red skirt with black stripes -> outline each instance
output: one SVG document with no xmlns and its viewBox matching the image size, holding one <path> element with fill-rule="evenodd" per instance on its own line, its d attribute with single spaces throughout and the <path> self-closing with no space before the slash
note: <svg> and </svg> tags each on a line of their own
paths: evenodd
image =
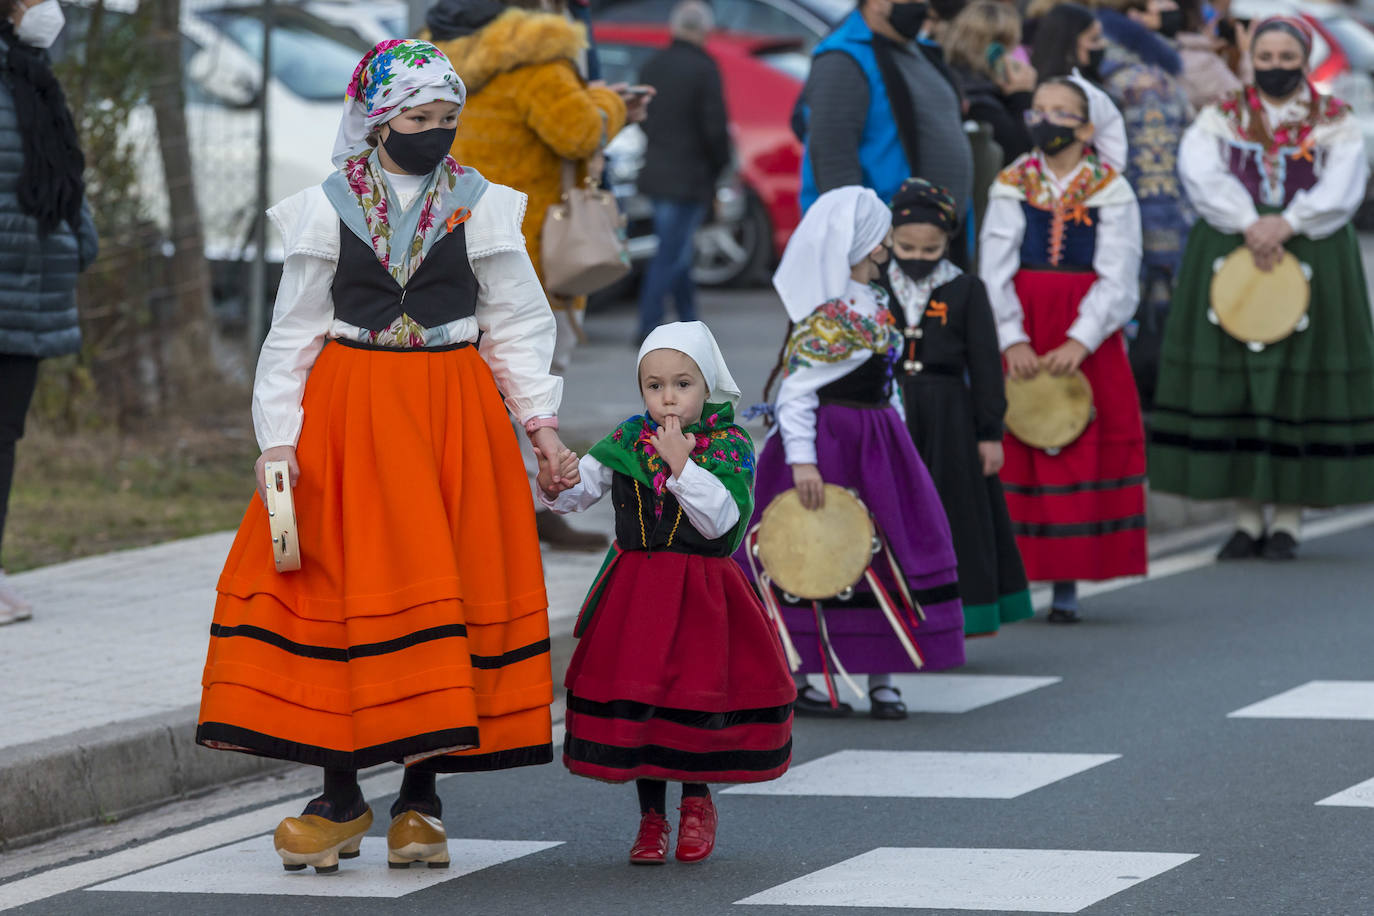
<svg viewBox="0 0 1374 916">
<path fill-rule="evenodd" d="M 1119 330 L 1083 361 L 1081 369 L 1092 387 L 1095 416 L 1081 437 L 1054 455 L 1023 444 L 1008 432 L 1004 439 L 1005 463 L 1001 477 L 1016 538 L 1029 579 L 1036 581 L 1097 580 L 1145 574 L 1147 567 L 1145 456 L 1143 426 L 1138 394 L 1128 360 L 1123 336 Z M 1093 272 L 1020 270 L 1014 284 L 1024 312 L 1024 327 L 1037 354 L 1043 354 L 1063 344 L 1078 314 L 1079 304 L 1097 278 Z"/>
<path fill-rule="evenodd" d="M 773 780 L 786 771 L 791 755 L 792 704 L 796 690 L 772 626 L 756 594 L 733 559 L 674 552 L 620 551 L 613 559 L 564 680 L 568 689 L 564 762 L 573 774 L 619 783 L 640 778 L 690 782 L 745 783 Z"/>
</svg>

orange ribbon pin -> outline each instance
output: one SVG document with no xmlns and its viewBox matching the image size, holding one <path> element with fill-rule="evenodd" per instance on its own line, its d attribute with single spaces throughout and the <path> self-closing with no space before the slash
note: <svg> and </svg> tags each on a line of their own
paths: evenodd
<svg viewBox="0 0 1374 916">
<path fill-rule="evenodd" d="M 942 326 L 947 325 L 948 308 L 947 304 L 932 299 L 925 313 L 928 316 L 938 318 Z"/>
<path fill-rule="evenodd" d="M 467 221 L 471 215 L 471 209 L 464 207 L 455 211 L 448 219 L 445 224 L 445 228 L 447 232 L 451 232 L 459 225 Z"/>
</svg>

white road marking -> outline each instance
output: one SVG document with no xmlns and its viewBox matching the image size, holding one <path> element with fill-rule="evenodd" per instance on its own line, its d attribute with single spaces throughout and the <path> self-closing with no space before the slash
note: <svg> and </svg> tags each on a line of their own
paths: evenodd
<svg viewBox="0 0 1374 916">
<path fill-rule="evenodd" d="M 1374 720 L 1374 681 L 1312 681 L 1228 714 L 1229 718 L 1346 720 Z"/>
<path fill-rule="evenodd" d="M 1315 803 L 1319 806 L 1362 807 L 1374 808 L 1374 777 Z"/>
<path fill-rule="evenodd" d="M 164 837 L 105 856 L 45 871 L 27 878 L 0 885 L 0 912 L 75 890 L 248 838 L 271 833 L 282 818 L 299 814 L 303 806 L 303 799 L 293 799 Z M 364 795 L 371 799 L 397 793 L 403 771 L 398 766 L 359 781 Z M 560 720 L 553 727 L 553 742 L 556 749 L 563 741 L 564 727 Z M 561 714 L 562 704 L 555 704 L 555 714 Z M 439 776 L 441 781 L 452 776 Z"/>
<path fill-rule="evenodd" d="M 930 848 L 883 848 L 877 849 L 736 902 L 741 904 L 828 907 L 883 907 L 912 909 L 989 910 L 1072 914 L 1197 857 L 1192 854 L 1063 850 Z"/>
<path fill-rule="evenodd" d="M 784 776 L 771 782 L 736 786 L 724 791 L 731 794 L 803 796 L 1012 799 L 1121 757 L 1114 754 L 1081 754 L 844 750 L 790 769 Z"/>
<path fill-rule="evenodd" d="M 965 713 L 1062 681 L 1059 677 L 960 674 L 956 673 L 894 675 L 893 680 L 894 686 L 901 690 L 903 701 L 911 712 L 951 714 Z M 867 710 L 869 706 L 868 696 L 858 697 L 854 707 L 859 710 Z M 812 676 L 808 679 L 821 691 L 825 690 L 824 681 L 818 676 Z"/>
<path fill-rule="evenodd" d="M 338 873 L 320 876 L 311 869 L 288 873 L 281 866 L 270 836 L 265 835 L 204 852 L 93 887 L 86 890 L 168 893 L 249 894 L 330 897 L 396 898 L 563 844 L 559 842 L 449 839 L 451 865 L 448 869 L 431 869 L 417 864 L 403 870 L 388 868 L 386 839 L 370 836 L 363 840 L 360 858 L 341 861 Z"/>
</svg>

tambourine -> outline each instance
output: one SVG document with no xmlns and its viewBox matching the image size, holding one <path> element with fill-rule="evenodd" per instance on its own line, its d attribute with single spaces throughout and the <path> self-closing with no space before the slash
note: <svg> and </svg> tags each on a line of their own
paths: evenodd
<svg viewBox="0 0 1374 916">
<path fill-rule="evenodd" d="M 818 510 L 806 510 L 795 488 L 778 495 L 760 516 L 754 549 L 757 558 L 767 576 L 788 596 L 815 601 L 851 594 L 854 586 L 863 578 L 880 546 L 868 508 L 853 492 L 840 486 L 824 484 L 824 505 Z"/>
<path fill-rule="evenodd" d="M 266 501 L 272 539 L 273 559 L 278 572 L 283 573 L 300 570 L 301 564 L 296 518 L 288 463 L 284 461 L 270 461 L 265 463 Z"/>
<path fill-rule="evenodd" d="M 1257 267 L 1249 248 L 1241 247 L 1225 258 L 1218 258 L 1213 265 L 1208 320 L 1255 353 L 1308 327 L 1311 268 L 1297 259 L 1292 253 L 1286 251 L 1272 271 L 1264 272 Z"/>
<path fill-rule="evenodd" d="M 1041 371 L 1029 379 L 1006 378 L 1007 409 L 1004 421 L 1008 430 L 1017 440 L 1031 447 L 1055 454 L 1078 439 L 1095 416 L 1091 386 L 1081 370 L 1062 376 L 1055 376 L 1046 371 Z"/>
</svg>

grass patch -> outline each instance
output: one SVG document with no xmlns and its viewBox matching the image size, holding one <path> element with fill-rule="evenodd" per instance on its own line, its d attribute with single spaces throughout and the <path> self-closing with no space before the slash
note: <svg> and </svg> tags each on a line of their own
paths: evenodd
<svg viewBox="0 0 1374 916">
<path fill-rule="evenodd" d="M 242 428 L 205 429 L 199 424 L 171 424 L 155 434 L 123 435 L 110 431 L 61 434 L 34 427 L 18 445 L 16 471 L 4 541 L 5 569 L 12 572 L 120 549 L 142 546 L 237 527 L 253 493 L 252 465 L 259 453 L 244 410 L 221 414 L 217 419 L 243 418 Z"/>
</svg>

